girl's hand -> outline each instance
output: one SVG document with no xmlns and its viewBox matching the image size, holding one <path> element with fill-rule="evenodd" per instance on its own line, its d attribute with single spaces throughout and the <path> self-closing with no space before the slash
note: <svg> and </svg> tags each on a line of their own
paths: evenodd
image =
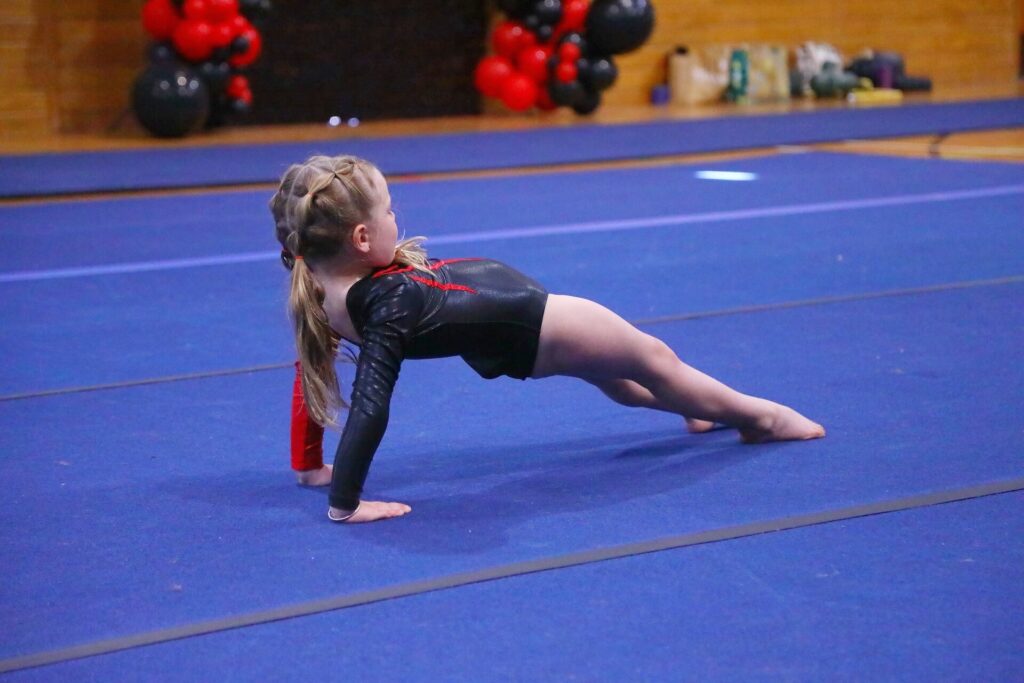
<svg viewBox="0 0 1024 683">
<path fill-rule="evenodd" d="M 328 464 L 324 464 L 320 469 L 296 472 L 297 480 L 300 485 L 311 486 L 325 486 L 331 483 L 332 475 L 332 465 Z"/>
<path fill-rule="evenodd" d="M 342 519 L 349 513 L 347 511 L 332 507 L 329 510 L 328 516 L 332 521 L 350 523 L 370 522 L 404 515 L 411 511 L 411 507 L 402 503 L 392 502 L 380 502 L 363 500 L 352 515 L 346 519 Z"/>
</svg>

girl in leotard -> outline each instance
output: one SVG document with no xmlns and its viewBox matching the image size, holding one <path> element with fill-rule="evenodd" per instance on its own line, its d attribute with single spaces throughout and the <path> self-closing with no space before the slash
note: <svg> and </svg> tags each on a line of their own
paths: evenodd
<svg viewBox="0 0 1024 683">
<path fill-rule="evenodd" d="M 316 157 L 289 168 L 270 204 L 286 263 L 292 271 L 289 301 L 300 362 L 302 397 L 295 396 L 293 407 L 293 460 L 304 483 L 325 483 L 330 476 L 329 519 L 340 522 L 365 522 L 405 515 L 411 508 L 403 503 L 362 500 L 361 496 L 370 463 L 386 428 L 392 391 L 403 359 L 460 356 L 485 379 L 504 375 L 520 379 L 561 375 L 584 379 L 622 405 L 652 408 L 685 416 L 691 432 L 707 431 L 717 422 L 736 428 L 745 442 L 812 439 L 824 436 L 824 428 L 785 406 L 738 392 L 682 362 L 665 343 L 641 331 L 601 305 L 582 298 L 548 293 L 540 284 L 509 267 L 488 259 L 429 260 L 418 238 L 400 241 L 389 192 L 381 172 L 368 161 L 349 156 Z M 335 370 L 336 355 L 343 339 L 360 347 L 350 404 L 342 399 Z M 349 409 L 332 469 L 319 463 L 319 425 L 335 426 L 341 408 Z"/>
</svg>

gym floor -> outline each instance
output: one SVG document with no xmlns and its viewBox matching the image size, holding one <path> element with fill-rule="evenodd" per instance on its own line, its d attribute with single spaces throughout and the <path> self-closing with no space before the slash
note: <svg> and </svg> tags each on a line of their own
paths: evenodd
<svg viewBox="0 0 1024 683">
<path fill-rule="evenodd" d="M 485 256 L 507 261 L 557 292 L 593 297 L 672 345 L 683 359 L 742 390 L 791 404 L 830 430 L 824 441 L 746 446 L 729 429 L 689 436 L 677 416 L 618 407 L 589 386 L 566 379 L 482 381 L 457 359 L 406 362 L 395 396 L 390 428 L 369 477 L 368 496 L 408 502 L 414 511 L 400 520 L 361 526 L 330 525 L 323 490 L 298 487 L 288 469 L 288 421 L 293 355 L 284 314 L 285 272 L 273 260 L 233 258 L 273 248 L 265 185 L 1 201 L 0 342 L 8 360 L 0 377 L 0 471 L 9 491 L 3 502 L 0 672 L 4 680 L 279 680 L 338 675 L 393 680 L 1014 680 L 1024 671 L 1024 451 L 1024 131 L 1017 129 L 520 170 L 390 178 L 401 229 L 426 236 L 434 257 Z"/>
</svg>

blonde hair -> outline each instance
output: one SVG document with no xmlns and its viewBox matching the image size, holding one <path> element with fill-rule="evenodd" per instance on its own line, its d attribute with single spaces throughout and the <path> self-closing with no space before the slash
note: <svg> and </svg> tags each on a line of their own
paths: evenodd
<svg viewBox="0 0 1024 683">
<path fill-rule="evenodd" d="M 303 393 L 309 415 L 321 425 L 337 427 L 336 417 L 339 410 L 348 407 L 341 394 L 334 363 L 341 338 L 330 326 L 323 304 L 325 294 L 311 274 L 310 266 L 337 257 L 356 226 L 368 220 L 383 196 L 373 182 L 374 172 L 380 173 L 371 162 L 352 156 L 313 156 L 301 164 L 292 165 L 285 173 L 269 205 L 275 221 L 276 235 L 284 250 L 282 256 L 286 266 L 291 269 L 291 283 L 288 307 L 294 326 L 296 346 L 301 364 Z M 410 266 L 431 276 L 426 252 L 420 244 L 425 238 L 416 237 L 400 241 L 396 246 L 394 263 Z"/>
</svg>

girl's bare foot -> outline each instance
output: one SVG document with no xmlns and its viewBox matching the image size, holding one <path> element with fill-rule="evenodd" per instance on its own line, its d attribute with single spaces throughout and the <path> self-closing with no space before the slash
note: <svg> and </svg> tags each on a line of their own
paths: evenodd
<svg viewBox="0 0 1024 683">
<path fill-rule="evenodd" d="M 741 440 L 745 443 L 762 443 L 775 441 L 798 440 L 807 440 L 825 437 L 825 431 L 823 427 L 803 416 L 791 408 L 778 404 L 771 404 L 773 409 L 758 420 L 754 426 L 739 429 Z"/>
<path fill-rule="evenodd" d="M 715 422 L 693 418 L 685 418 L 687 429 L 689 433 L 704 433 L 710 431 L 714 428 Z"/>
<path fill-rule="evenodd" d="M 307 486 L 325 486 L 331 483 L 332 475 L 332 465 L 326 464 L 319 469 L 295 472 L 299 484 Z"/>
</svg>

